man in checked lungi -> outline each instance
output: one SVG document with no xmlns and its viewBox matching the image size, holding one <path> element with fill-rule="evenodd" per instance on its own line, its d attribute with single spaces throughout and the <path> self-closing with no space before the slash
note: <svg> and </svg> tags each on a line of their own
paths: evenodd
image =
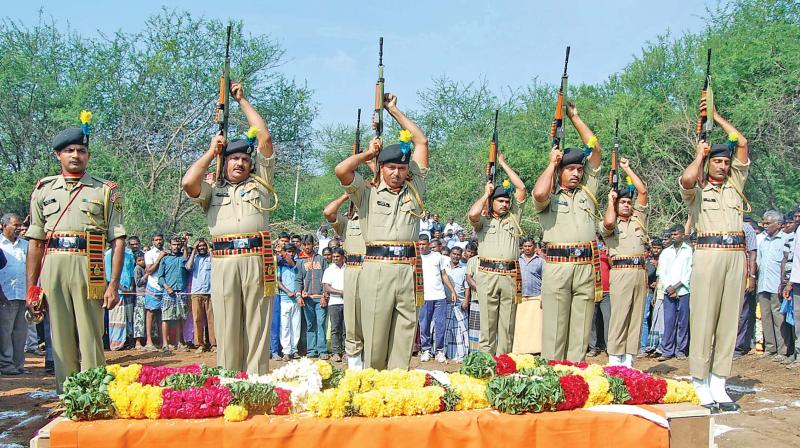
<svg viewBox="0 0 800 448">
<path fill-rule="evenodd" d="M 713 108 L 713 118 L 728 135 L 728 143 L 711 145 L 702 139 L 697 143 L 695 158 L 685 170 L 679 180 L 681 195 L 697 228 L 697 238 L 690 281 L 691 289 L 689 332 L 691 336 L 689 346 L 689 368 L 698 397 L 702 405 L 713 410 L 732 411 L 740 408 L 730 398 L 725 390 L 726 378 L 730 375 L 738 325 L 738 318 L 745 287 L 746 258 L 743 225 L 743 214 L 750 211 L 749 203 L 743 193 L 750 163 L 748 143 L 738 130 Z M 701 111 L 707 106 L 702 100 Z"/>
<path fill-rule="evenodd" d="M 205 211 L 212 243 L 211 297 L 217 341 L 217 363 L 225 368 L 259 374 L 268 373 L 269 343 L 269 329 L 275 286 L 275 263 L 269 230 L 269 214 L 276 208 L 277 200 L 273 186 L 275 158 L 271 136 L 266 123 L 245 97 L 241 84 L 234 82 L 231 87 L 232 97 L 237 101 L 251 128 L 247 139 L 227 141 L 220 135 L 214 137 L 208 150 L 189 169 L 182 179 L 182 186 L 188 196 Z M 210 165 L 220 153 L 224 158 L 223 176 L 212 185 L 203 181 Z"/>
<path fill-rule="evenodd" d="M 596 199 L 601 165 L 601 147 L 590 128 L 580 118 L 574 104 L 570 102 L 567 107 L 567 114 L 584 143 L 584 148 L 567 148 L 563 153 L 556 145 L 551 149 L 548 165 L 538 179 L 533 190 L 536 211 L 539 215 L 545 245 L 546 262 L 542 272 L 543 324 L 542 357 L 553 360 L 566 359 L 575 362 L 584 360 L 591 330 L 595 301 L 602 300 L 599 253 L 596 241 L 598 203 Z"/>
<path fill-rule="evenodd" d="M 493 355 L 510 353 L 512 349 L 517 305 L 522 299 L 520 266 L 518 261 L 519 257 L 519 239 L 522 235 L 520 220 L 527 193 L 524 183 L 513 169 L 507 164 L 503 154 L 498 152 L 498 162 L 509 178 L 498 187 L 487 181 L 484 193 L 471 207 L 468 213 L 470 221 L 478 236 L 478 261 L 476 282 L 478 299 L 480 306 L 480 349 Z"/>
<path fill-rule="evenodd" d="M 366 245 L 366 251 L 358 282 L 358 295 L 361 303 L 360 318 L 364 341 L 364 365 L 376 369 L 408 369 L 410 362 L 417 323 L 417 307 L 422 305 L 422 281 L 421 262 L 415 245 L 419 235 L 420 219 L 423 215 L 428 167 L 428 141 L 420 128 L 398 109 L 396 95 L 386 93 L 383 106 L 401 127 L 400 143 L 383 147 L 380 137 L 373 138 L 367 151 L 352 155 L 337 165 L 335 173 L 357 209 L 360 217 L 360 226 Z M 365 184 L 363 177 L 355 171 L 358 166 L 377 157 L 379 179 L 374 184 Z"/>
<path fill-rule="evenodd" d="M 643 314 L 648 291 L 646 267 L 645 246 L 648 242 L 647 227 L 647 194 L 646 185 L 632 169 L 627 159 L 623 158 L 618 163 L 627 176 L 626 185 L 617 192 L 613 189 L 609 192 L 608 205 L 600 231 L 606 242 L 611 264 L 610 283 L 611 314 L 607 342 L 607 350 L 609 357 L 609 364 L 632 366 L 633 360 L 639 350 Z"/>
</svg>

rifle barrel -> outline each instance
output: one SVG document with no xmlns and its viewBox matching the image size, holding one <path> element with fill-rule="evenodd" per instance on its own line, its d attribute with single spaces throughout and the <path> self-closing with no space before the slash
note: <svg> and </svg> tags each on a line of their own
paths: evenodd
<svg viewBox="0 0 800 448">
<path fill-rule="evenodd" d="M 564 72 L 563 76 L 567 76 L 567 71 L 569 58 L 570 52 L 570 46 L 567 46 L 566 49 L 565 63 L 564 68 Z"/>
</svg>

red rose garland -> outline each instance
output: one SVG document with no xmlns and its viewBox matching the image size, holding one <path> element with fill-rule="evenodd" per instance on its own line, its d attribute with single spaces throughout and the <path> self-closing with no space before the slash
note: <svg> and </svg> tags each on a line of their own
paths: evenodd
<svg viewBox="0 0 800 448">
<path fill-rule="evenodd" d="M 551 360 L 547 362 L 549 366 L 562 365 L 567 366 L 576 367 L 580 369 L 585 369 L 590 365 L 585 362 L 577 362 L 577 363 L 566 360 Z"/>
<path fill-rule="evenodd" d="M 667 392 L 667 384 L 665 380 L 640 371 L 623 366 L 607 366 L 602 370 L 608 375 L 617 377 L 623 379 L 631 398 L 624 403 L 634 405 L 638 404 L 657 403 L 661 401 Z"/>
<path fill-rule="evenodd" d="M 512 374 L 517 372 L 516 362 L 507 354 L 502 354 L 494 357 L 496 364 L 496 374 L 500 376 L 505 375 Z"/>
<path fill-rule="evenodd" d="M 188 373 L 197 375 L 201 374 L 201 365 L 196 364 L 178 367 L 156 367 L 144 365 L 142 367 L 138 382 L 144 385 L 151 385 L 158 386 L 164 378 L 176 373 Z"/>
<path fill-rule="evenodd" d="M 564 401 L 557 404 L 556 409 L 558 411 L 582 408 L 589 396 L 589 387 L 587 382 L 581 376 L 575 375 L 566 375 L 559 378 L 560 384 L 564 392 Z"/>
<path fill-rule="evenodd" d="M 215 376 L 211 376 L 207 378 L 206 379 L 203 386 L 204 387 L 209 387 L 220 386 L 220 381 L 219 377 Z"/>
<path fill-rule="evenodd" d="M 273 409 L 274 414 L 279 415 L 288 415 L 290 411 L 291 407 L 291 391 L 289 390 L 278 387 L 275 387 L 275 391 L 277 395 L 277 401 Z"/>
<path fill-rule="evenodd" d="M 231 400 L 233 396 L 230 390 L 224 387 L 204 387 L 177 391 L 170 388 L 165 388 L 162 392 L 163 403 L 161 409 L 161 418 L 203 418 L 222 416 L 225 408 Z"/>
</svg>

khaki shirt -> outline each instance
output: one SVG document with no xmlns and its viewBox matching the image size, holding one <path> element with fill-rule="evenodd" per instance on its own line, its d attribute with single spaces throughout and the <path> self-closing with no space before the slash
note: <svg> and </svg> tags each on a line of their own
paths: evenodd
<svg viewBox="0 0 800 448">
<path fill-rule="evenodd" d="M 469 259 L 468 258 L 466 269 L 466 274 L 472 276 L 473 280 L 476 275 L 478 271 L 478 266 L 479 258 L 478 256 L 474 256 Z"/>
<path fill-rule="evenodd" d="M 338 213 L 336 222 L 332 223 L 332 227 L 337 234 L 343 238 L 342 246 L 347 255 L 362 255 L 366 253 L 366 247 L 361 228 L 361 223 L 360 219 L 349 219 Z"/>
<path fill-rule="evenodd" d="M 744 201 L 737 191 L 743 192 L 749 169 L 750 161 L 743 165 L 735 156 L 731 163 L 730 175 L 719 187 L 707 182 L 704 188 L 697 184 L 693 188 L 686 190 L 679 183 L 681 195 L 689 210 L 697 229 L 698 233 L 721 232 L 743 232 L 743 219 Z"/>
<path fill-rule="evenodd" d="M 513 199 L 509 211 L 503 218 L 494 217 L 489 218 L 482 215 L 477 223 L 472 224 L 476 231 L 478 239 L 478 257 L 483 258 L 510 260 L 517 260 L 519 256 L 519 238 L 522 234 L 519 224 L 524 203 L 519 203 Z"/>
<path fill-rule="evenodd" d="M 77 183 L 71 186 L 66 181 L 62 175 L 46 177 L 38 182 L 32 193 L 30 211 L 30 225 L 26 234 L 26 239 L 47 240 L 50 231 L 71 231 L 76 232 L 89 231 L 103 233 L 108 241 L 127 236 L 123 221 L 121 197 L 115 183 L 85 173 Z M 68 209 L 66 208 L 70 201 L 73 193 L 83 184 L 83 186 Z"/>
<path fill-rule="evenodd" d="M 205 213 L 211 237 L 218 236 L 258 232 L 268 229 L 269 223 L 269 212 L 264 211 L 272 206 L 272 193 L 250 176 L 244 181 L 234 185 L 225 179 L 221 186 L 201 182 L 201 191 L 197 198 L 189 198 L 199 205 Z M 265 181 L 268 185 L 273 186 L 273 181 L 275 169 L 275 156 L 268 158 L 264 157 L 259 151 L 255 151 L 253 158 L 255 174 Z"/>
<path fill-rule="evenodd" d="M 586 161 L 584 165 L 584 175 L 579 188 L 572 191 L 567 191 L 558 186 L 546 201 L 542 202 L 534 201 L 535 210 L 538 214 L 543 231 L 543 241 L 547 243 L 581 243 L 594 241 L 596 237 L 597 207 L 595 203 L 599 184 L 599 175 L 601 167 L 594 168 Z"/>
<path fill-rule="evenodd" d="M 637 203 L 634 203 L 632 216 L 629 220 L 617 219 L 616 227 L 612 230 L 607 230 L 600 221 L 600 234 L 604 237 L 610 258 L 621 256 L 635 256 L 644 254 L 644 247 L 648 240 L 646 229 L 647 223 L 647 206 L 644 207 Z"/>
<path fill-rule="evenodd" d="M 418 200 L 424 200 L 426 189 L 426 178 L 429 168 L 421 168 L 413 159 L 409 165 L 411 178 L 402 188 L 398 194 L 388 188 L 383 178 L 378 186 L 366 184 L 360 174 L 356 173 L 352 182 L 344 188 L 358 209 L 361 222 L 360 227 L 366 243 L 377 241 L 417 241 L 419 234 L 419 219 L 423 212 L 423 205 Z M 409 185 L 415 189 L 419 197 L 418 199 Z"/>
</svg>

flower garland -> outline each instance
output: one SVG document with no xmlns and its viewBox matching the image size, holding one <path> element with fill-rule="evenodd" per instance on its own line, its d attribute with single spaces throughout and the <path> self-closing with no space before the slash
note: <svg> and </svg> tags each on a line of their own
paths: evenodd
<svg viewBox="0 0 800 448">
<path fill-rule="evenodd" d="M 196 364 L 177 367 L 168 367 L 162 366 L 158 367 L 143 365 L 137 382 L 147 385 L 159 386 L 165 378 L 176 373 L 189 373 L 199 375 L 202 373 L 201 366 Z"/>
<path fill-rule="evenodd" d="M 174 390 L 170 388 L 165 388 L 162 395 L 163 399 L 163 404 L 161 410 L 161 418 L 205 418 L 222 416 L 226 407 L 233 397 L 233 395 L 227 387 L 207 387 L 193 388 L 185 390 Z"/>
<path fill-rule="evenodd" d="M 620 378 L 624 381 L 631 398 L 623 403 L 634 405 L 638 404 L 657 403 L 666 395 L 667 389 L 667 384 L 665 380 L 625 366 L 607 366 L 602 370 L 608 375 Z"/>
</svg>

